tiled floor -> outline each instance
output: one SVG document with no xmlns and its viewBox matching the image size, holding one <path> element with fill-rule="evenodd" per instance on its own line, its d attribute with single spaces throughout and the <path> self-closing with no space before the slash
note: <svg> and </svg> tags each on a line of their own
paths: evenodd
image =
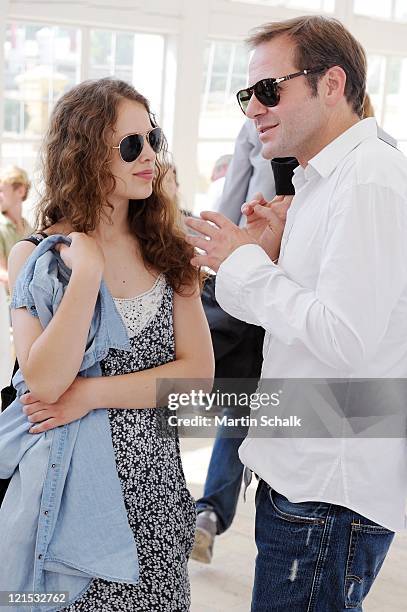
<svg viewBox="0 0 407 612">
<path fill-rule="evenodd" d="M 214 559 L 211 565 L 204 565 L 190 560 L 190 572 L 192 591 L 192 612 L 249 612 L 255 554 L 254 535 L 254 495 L 255 489 L 253 485 L 249 488 L 246 504 L 241 498 L 233 525 L 227 532 L 216 540 Z M 364 605 L 364 612 L 407 612 L 407 534 L 397 536 L 376 582 Z M 182 440 L 184 469 L 192 494 L 197 498 L 201 493 L 211 450 L 209 440 L 190 440 Z"/>
</svg>

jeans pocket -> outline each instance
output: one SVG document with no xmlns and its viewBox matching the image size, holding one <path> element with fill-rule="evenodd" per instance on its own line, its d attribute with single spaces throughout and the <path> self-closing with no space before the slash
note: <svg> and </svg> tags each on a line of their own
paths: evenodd
<svg viewBox="0 0 407 612">
<path fill-rule="evenodd" d="M 394 532 L 372 522 L 367 519 L 363 519 L 363 524 L 360 519 L 352 521 L 346 568 L 344 588 L 344 604 L 346 609 L 359 608 L 370 589 L 383 563 L 394 536 Z"/>
<path fill-rule="evenodd" d="M 324 525 L 329 506 L 328 504 L 317 502 L 304 502 L 296 503 L 290 502 L 287 498 L 270 488 L 269 491 L 269 497 L 271 505 L 275 513 L 282 519 L 289 522 L 294 523 L 311 526 L 312 525 Z"/>
</svg>

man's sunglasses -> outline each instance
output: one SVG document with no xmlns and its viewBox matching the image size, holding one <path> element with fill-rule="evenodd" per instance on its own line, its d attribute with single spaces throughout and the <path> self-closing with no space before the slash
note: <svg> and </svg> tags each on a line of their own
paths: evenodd
<svg viewBox="0 0 407 612">
<path fill-rule="evenodd" d="M 280 100 L 280 94 L 278 85 L 283 82 L 300 76 L 304 76 L 324 71 L 327 67 L 320 67 L 318 68 L 307 69 L 278 78 L 268 78 L 260 80 L 252 86 L 241 90 L 236 94 L 239 105 L 244 114 L 246 114 L 247 108 L 251 99 L 253 94 L 254 94 L 258 101 L 265 106 L 270 107 L 277 106 Z"/>
<path fill-rule="evenodd" d="M 130 134 L 122 138 L 118 146 L 111 147 L 114 149 L 119 149 L 119 153 L 122 160 L 127 163 L 134 162 L 140 155 L 144 146 L 144 139 L 146 139 L 153 151 L 157 153 L 161 150 L 163 142 L 163 133 L 160 127 L 155 127 L 145 134 L 133 133 L 135 134 Z"/>
</svg>

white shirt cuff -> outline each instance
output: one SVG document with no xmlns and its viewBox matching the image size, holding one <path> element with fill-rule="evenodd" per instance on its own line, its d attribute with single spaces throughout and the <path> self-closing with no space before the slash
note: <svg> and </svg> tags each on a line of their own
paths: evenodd
<svg viewBox="0 0 407 612">
<path fill-rule="evenodd" d="M 242 294 L 244 290 L 247 280 L 253 276 L 253 271 L 261 266 L 268 265 L 272 268 L 278 269 L 277 267 L 261 247 L 256 244 L 247 244 L 241 246 L 232 252 L 231 254 L 220 266 L 217 274 L 215 296 L 221 308 L 236 318 L 244 321 L 251 322 L 251 317 L 247 311 Z"/>
</svg>

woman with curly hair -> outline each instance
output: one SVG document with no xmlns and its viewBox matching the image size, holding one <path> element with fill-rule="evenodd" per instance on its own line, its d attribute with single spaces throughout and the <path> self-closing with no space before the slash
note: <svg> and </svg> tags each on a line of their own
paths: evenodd
<svg viewBox="0 0 407 612">
<path fill-rule="evenodd" d="M 50 519 L 48 506 L 45 512 L 48 528 L 37 537 L 37 553 L 43 537 L 48 542 L 35 561 L 48 581 L 35 583 L 45 585 L 67 584 L 65 578 L 92 577 L 64 610 L 71 612 L 119 611 L 152 612 L 189 611 L 190 601 L 187 562 L 194 536 L 195 505 L 186 487 L 176 435 L 160 436 L 159 421 L 164 412 L 156 398 L 156 383 L 161 379 L 212 378 L 213 358 L 210 336 L 201 304 L 199 271 L 190 265 L 191 249 L 185 242 L 178 211 L 162 189 L 162 179 L 166 171 L 163 136 L 150 111 L 147 100 L 131 86 L 119 80 L 105 79 L 81 83 L 61 97 L 54 108 L 44 148 L 44 194 L 38 208 L 37 229 L 45 239 L 37 247 L 22 241 L 13 248 L 9 265 L 11 286 L 29 269 L 38 248 L 47 255 L 47 240 L 53 248 L 47 265 L 69 270 L 69 281 L 48 325 L 44 328 L 27 303 L 13 296 L 12 313 L 16 351 L 28 392 L 20 396 L 31 439 L 47 435 L 79 420 L 82 428 L 76 433 L 76 453 L 66 471 L 58 517 Z M 80 464 L 79 444 L 92 414 L 107 412 L 115 464 L 128 523 L 136 546 L 139 570 L 138 580 L 122 580 L 128 568 L 124 567 L 121 580 L 114 580 L 110 565 L 122 563 L 120 546 L 107 553 L 115 529 L 120 530 L 113 517 L 96 545 L 99 551 L 89 562 L 89 551 L 82 552 L 80 538 L 62 539 L 73 497 L 77 494 L 76 527 L 86 524 L 82 539 L 90 537 L 103 511 L 104 498 L 100 498 L 92 520 L 86 515 L 88 506 L 95 503 L 85 486 L 80 492 L 72 486 L 73 478 L 98 482 L 98 464 Z M 109 342 L 108 351 L 93 351 L 100 359 L 101 376 L 77 376 L 88 350 L 89 330 L 99 307 L 99 330 Z M 127 335 L 121 343 L 112 340 L 118 316 Z M 86 445 L 101 431 L 95 421 Z M 51 538 L 64 542 L 64 559 Z M 49 460 L 46 474 L 58 469 L 59 463 Z M 92 573 L 88 566 L 98 567 L 103 561 L 105 569 Z M 104 496 L 114 495 L 107 480 Z M 95 454 L 88 449 L 88 462 L 93 462 Z M 54 299 L 61 286 L 52 286 Z M 108 312 L 113 320 L 103 321 Z M 68 440 L 74 436 L 68 428 Z"/>
</svg>

